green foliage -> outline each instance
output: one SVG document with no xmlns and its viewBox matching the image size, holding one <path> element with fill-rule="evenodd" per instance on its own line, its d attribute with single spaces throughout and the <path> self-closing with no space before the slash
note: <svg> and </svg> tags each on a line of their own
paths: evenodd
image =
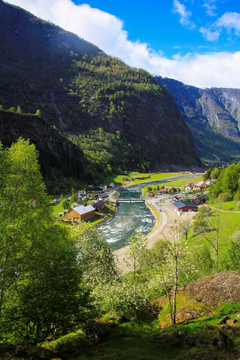
<svg viewBox="0 0 240 360">
<path fill-rule="evenodd" d="M 82 349 L 90 346 L 90 344 L 87 338 L 86 339 L 86 334 L 81 330 L 79 330 L 73 333 L 70 333 L 61 337 L 54 341 L 52 341 L 48 343 L 44 343 L 42 346 L 47 349 L 58 352 L 59 353 L 63 353 L 65 354 L 70 352 L 73 353 L 76 351 L 82 350 Z"/>
<path fill-rule="evenodd" d="M 221 170 L 219 174 L 217 183 L 213 186 L 210 189 L 210 196 L 214 197 L 215 198 L 219 196 L 219 195 L 223 193 L 228 194 L 226 195 L 221 195 L 220 198 L 223 197 L 223 201 L 227 201 L 232 198 L 235 194 L 237 195 L 240 191 L 240 162 L 237 162 L 239 163 L 229 165 L 228 167 Z"/>
<path fill-rule="evenodd" d="M 16 108 L 14 107 L 10 107 L 9 110 L 11 112 L 16 112 Z"/>
<path fill-rule="evenodd" d="M 37 109 L 35 114 L 37 115 L 35 116 L 41 117 L 42 115 L 41 116 L 41 111 L 38 109 Z"/>
<path fill-rule="evenodd" d="M 232 194 L 229 192 L 222 192 L 224 193 L 220 193 L 218 196 L 218 201 L 223 202 L 231 201 L 232 199 Z"/>
<path fill-rule="evenodd" d="M 121 135 L 119 131 L 115 133 L 106 132 L 101 128 L 97 129 L 92 129 L 77 135 L 70 135 L 69 138 L 73 143 L 79 146 L 84 153 L 85 157 L 93 163 L 102 174 L 106 177 L 113 172 L 121 172 L 128 169 L 133 168 L 146 171 L 149 170 L 149 157 L 147 153 L 143 154 L 139 146 L 133 146 L 127 138 Z M 139 156 L 141 160 L 141 164 L 139 164 Z"/>
<path fill-rule="evenodd" d="M 94 289 L 93 293 L 97 308 L 99 312 L 108 313 L 113 315 L 124 316 L 128 319 L 144 319 L 148 311 L 149 299 L 149 295 L 145 284 L 137 283 L 134 284 L 131 280 L 124 278 L 119 278 L 107 283 L 104 285 L 99 283 L 99 285 Z"/>
<path fill-rule="evenodd" d="M 20 114 L 22 113 L 22 111 L 20 105 L 18 105 L 17 108 L 16 112 Z"/>
<path fill-rule="evenodd" d="M 78 199 L 77 195 L 75 194 L 73 194 L 70 199 L 70 204 L 71 204 L 77 201 Z"/>
<path fill-rule="evenodd" d="M 38 19 L 33 20 L 18 8 L 14 8 L 14 12 L 20 23 L 24 22 L 28 27 L 28 32 L 24 32 L 17 42 L 14 32 L 9 31 L 8 17 L 3 15 L 4 22 L 1 46 L 2 62 L 18 70 L 17 77 L 6 71 L 1 71 L 1 86 L 4 90 L 4 98 L 0 97 L 0 101 L 6 109 L 10 107 L 9 100 L 14 104 L 20 104 L 25 111 L 43 117 L 50 125 L 54 124 L 66 134 L 83 134 L 86 138 L 91 131 L 101 128 L 108 134 L 113 134 L 115 138 L 112 152 L 111 145 L 99 150 L 100 144 L 91 143 L 91 139 L 80 139 L 79 143 L 83 142 L 84 151 L 88 158 L 93 158 L 94 164 L 100 163 L 99 157 L 105 162 L 96 170 L 100 174 L 106 169 L 106 176 L 112 171 L 118 172 L 128 170 L 147 171 L 157 164 L 166 163 L 199 164 L 199 160 L 194 150 L 194 145 L 189 131 L 177 110 L 172 99 L 164 87 L 159 86 L 155 78 L 144 70 L 131 68 L 118 59 L 108 56 L 95 46 L 66 32 L 52 24 L 46 23 Z M 164 120 L 168 119 L 162 132 Z M 7 5 L 3 8 L 8 15 Z M 52 41 L 42 41 L 43 37 Z M 149 136 L 150 132 L 156 136 Z"/>
<path fill-rule="evenodd" d="M 68 200 L 64 199 L 60 202 L 60 204 L 63 209 L 67 209 L 67 211 L 70 207 L 70 202 Z"/>
<path fill-rule="evenodd" d="M 83 317 L 83 310 L 80 310 L 80 304 L 84 305 L 83 309 L 87 303 L 87 293 L 81 289 L 81 271 L 78 265 L 76 249 L 67 231 L 54 224 L 51 220 L 49 202 L 41 176 L 37 159 L 38 155 L 34 145 L 30 145 L 28 140 L 19 139 L 15 144 L 4 150 L 0 145 L 0 180 L 1 184 L 0 193 L 0 229 L 1 233 L 0 242 L 0 302 L 1 339 L 17 342 L 23 341 L 33 343 L 42 341 L 51 334 L 62 335 L 74 327 Z"/>
<path fill-rule="evenodd" d="M 72 236 L 76 244 L 77 249 L 80 262 L 79 261 L 79 265 L 82 270 L 87 285 L 92 289 L 98 285 L 105 283 L 114 279 L 117 275 L 113 258 L 113 255 L 108 244 L 104 239 L 100 238 L 96 228 L 91 227 L 90 224 L 82 222 L 80 225 L 76 226 L 72 229 Z"/>
<path fill-rule="evenodd" d="M 225 268 L 228 270 L 232 270 L 240 272 L 240 237 L 239 230 L 236 235 L 235 239 L 230 242 L 230 246 L 228 250 L 227 258 L 225 261 Z"/>
</svg>

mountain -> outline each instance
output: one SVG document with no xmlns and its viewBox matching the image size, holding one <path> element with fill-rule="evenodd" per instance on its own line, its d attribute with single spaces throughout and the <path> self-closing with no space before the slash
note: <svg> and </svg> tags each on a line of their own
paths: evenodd
<svg viewBox="0 0 240 360">
<path fill-rule="evenodd" d="M 240 156 L 240 89 L 212 88 L 201 89 L 193 86 L 186 85 L 181 82 L 167 78 L 163 78 L 159 76 L 157 80 L 159 84 L 166 87 L 169 92 L 173 95 L 179 108 L 192 132 L 196 146 L 200 156 L 204 159 L 220 158 L 227 161 L 239 160 Z"/>
<path fill-rule="evenodd" d="M 131 68 L 127 66 L 119 60 L 108 56 L 95 46 L 64 30 L 54 25 L 39 19 L 22 9 L 5 3 L 0 0 L 0 31 L 1 35 L 0 52 L 0 102 L 4 109 L 19 105 L 24 113 L 35 113 L 39 108 L 42 116 L 49 124 L 54 125 L 79 146 L 83 148 L 85 154 L 90 160 L 99 159 L 108 159 L 108 163 L 94 163 L 101 173 L 107 168 L 114 170 L 150 170 L 159 169 L 167 164 L 184 165 L 200 165 L 200 160 L 195 151 L 192 135 L 178 109 L 174 100 L 164 88 L 158 85 L 157 80 L 145 71 Z M 100 127 L 107 138 L 111 138 L 107 150 L 102 151 L 101 146 L 102 138 L 96 137 L 96 133 Z M 114 149 L 114 155 L 110 152 Z"/>
<path fill-rule="evenodd" d="M 58 130 L 55 129 L 44 120 L 35 115 L 31 115 L 19 114 L 0 110 L 0 139 L 4 146 L 9 146 L 20 137 L 27 139 L 34 143 L 39 153 L 39 160 L 42 172 L 47 186 L 50 191 L 54 190 L 54 193 L 60 193 L 66 191 L 70 185 L 74 186 L 76 184 L 90 182 L 97 176 L 92 165 L 84 156 L 83 152 L 75 145 L 70 141 L 61 135 Z"/>
</svg>

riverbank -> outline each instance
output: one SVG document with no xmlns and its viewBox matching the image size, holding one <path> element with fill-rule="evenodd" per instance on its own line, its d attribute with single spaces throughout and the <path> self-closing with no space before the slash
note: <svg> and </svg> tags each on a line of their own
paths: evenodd
<svg viewBox="0 0 240 360">
<path fill-rule="evenodd" d="M 146 200 L 146 204 L 151 211 L 154 216 L 156 220 L 155 225 L 153 229 L 149 234 L 145 236 L 147 247 L 150 248 L 158 241 L 165 237 L 171 237 L 172 228 L 175 224 L 182 221 L 187 220 L 187 218 L 190 222 L 194 213 L 185 213 L 179 217 L 175 211 L 172 205 L 172 195 L 160 195 L 155 198 L 150 198 Z M 126 246 L 113 252 L 115 261 L 119 270 L 121 274 L 125 274 L 133 270 L 131 264 L 131 260 L 128 255 L 130 247 Z M 161 179 L 160 181 L 174 180 L 174 178 L 179 178 L 179 176 L 187 177 L 191 176 L 191 173 L 182 173 L 175 176 L 167 178 Z M 122 187 L 127 188 L 132 185 L 128 184 Z M 200 174 L 193 174 L 196 176 L 203 175 L 199 173 Z M 153 180 L 154 183 L 157 180 Z M 147 180 L 146 183 L 150 183 Z"/>
</svg>

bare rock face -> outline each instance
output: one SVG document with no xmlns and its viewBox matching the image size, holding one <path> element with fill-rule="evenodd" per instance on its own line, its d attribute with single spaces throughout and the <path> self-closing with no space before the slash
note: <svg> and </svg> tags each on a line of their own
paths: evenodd
<svg viewBox="0 0 240 360">
<path fill-rule="evenodd" d="M 237 272 L 231 271 L 224 273 L 220 273 L 203 278 L 198 280 L 194 283 L 186 287 L 187 293 L 192 297 L 211 306 L 214 306 L 221 302 L 236 302 L 240 301 L 240 274 Z"/>
<path fill-rule="evenodd" d="M 179 109 L 183 115 L 192 132 L 195 143 L 199 151 L 199 155 L 203 151 L 212 152 L 221 157 L 226 156 L 231 157 L 231 151 L 239 154 L 240 144 L 240 89 L 212 88 L 201 89 L 193 86 L 186 85 L 173 79 L 163 78 L 159 76 L 157 79 L 159 83 L 167 88 L 169 92 L 173 95 L 177 103 Z"/>
</svg>

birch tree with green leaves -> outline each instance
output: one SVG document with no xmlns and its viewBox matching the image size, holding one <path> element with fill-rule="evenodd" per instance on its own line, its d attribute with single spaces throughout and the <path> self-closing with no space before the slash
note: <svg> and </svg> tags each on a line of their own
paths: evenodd
<svg viewBox="0 0 240 360">
<path fill-rule="evenodd" d="M 20 139 L 9 148 L 4 149 L 0 143 L 0 295 L 0 337 L 6 341 L 13 338 L 15 342 L 22 342 L 37 343 L 42 341 L 49 335 L 61 335 L 73 329 L 84 317 L 83 310 L 88 304 L 88 294 L 82 287 L 82 274 L 77 261 L 77 251 L 67 229 L 61 228 L 53 222 L 48 198 L 42 178 L 38 161 L 38 154 L 34 145 L 27 141 Z"/>
</svg>

